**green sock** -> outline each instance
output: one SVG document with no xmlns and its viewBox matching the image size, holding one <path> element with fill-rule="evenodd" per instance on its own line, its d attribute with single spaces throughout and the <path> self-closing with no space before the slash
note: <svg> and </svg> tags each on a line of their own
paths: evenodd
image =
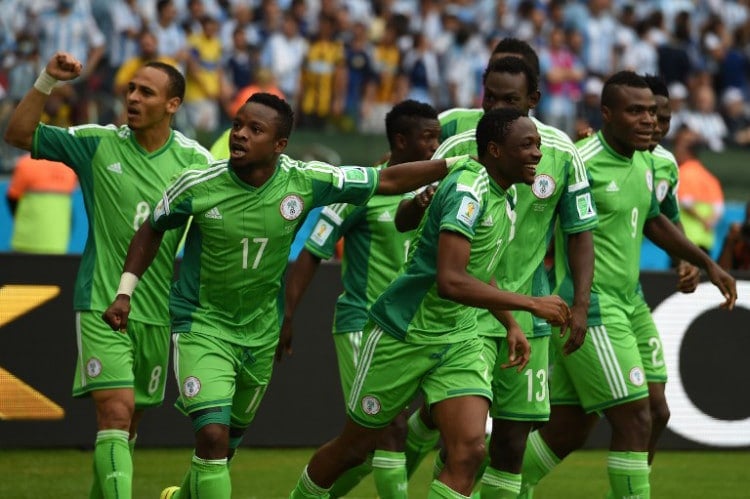
<svg viewBox="0 0 750 499">
<path fill-rule="evenodd" d="M 457 492 L 438 480 L 433 480 L 430 487 L 428 495 L 428 499 L 471 499 L 467 496 L 465 496 Z"/>
<path fill-rule="evenodd" d="M 610 451 L 608 458 L 608 471 L 611 490 L 615 498 L 644 499 L 650 499 L 649 471 L 647 462 L 648 456 L 648 452 Z"/>
<path fill-rule="evenodd" d="M 190 499 L 191 495 L 190 492 L 191 468 L 189 467 L 180 485 L 180 490 L 172 495 L 172 499 Z"/>
<path fill-rule="evenodd" d="M 414 472 L 425 458 L 435 447 L 439 439 L 439 431 L 428 428 L 419 417 L 420 409 L 411 415 L 408 420 L 408 430 L 405 449 L 407 478 L 410 478 Z"/>
<path fill-rule="evenodd" d="M 96 460 L 94 460 L 93 470 L 94 470 L 93 476 L 94 476 L 93 482 L 89 494 L 89 499 L 103 499 L 102 490 L 97 471 L 96 464 Z M 128 441 L 128 446 L 130 454 L 132 459 L 134 452 L 135 445 L 137 437 L 137 435 Z"/>
<path fill-rule="evenodd" d="M 481 497 L 485 499 L 515 499 L 520 492 L 522 479 L 521 474 L 515 474 L 488 467 L 485 472 L 482 478 L 481 493 Z"/>
<path fill-rule="evenodd" d="M 137 438 L 137 433 L 134 437 L 128 440 L 128 446 L 131 457 L 131 459 L 134 454 L 135 447 Z"/>
<path fill-rule="evenodd" d="M 519 499 L 531 499 L 533 496 L 533 487 L 557 465 L 561 462 L 561 461 L 546 444 L 538 431 L 532 431 L 528 437 L 526 449 L 524 455 L 522 469 L 522 483 L 519 495 Z"/>
<path fill-rule="evenodd" d="M 229 499 L 231 496 L 231 482 L 226 458 L 220 459 L 203 459 L 193 455 L 190 472 L 190 485 L 188 489 L 190 495 L 196 497 L 205 497 L 213 499 Z M 185 497 L 182 493 L 180 497 Z"/>
<path fill-rule="evenodd" d="M 347 494 L 363 480 L 366 476 L 372 472 L 372 455 L 368 455 L 367 460 L 363 463 L 348 470 L 339 477 L 334 483 L 329 491 L 330 498 L 336 498 L 345 496 Z"/>
<path fill-rule="evenodd" d="M 406 458 L 404 452 L 393 452 L 382 450 L 376 450 L 373 457 L 372 462 L 373 477 L 375 482 L 377 492 L 380 499 L 404 499 L 408 498 L 407 487 Z"/>
<path fill-rule="evenodd" d="M 130 498 L 132 491 L 132 458 L 130 454 L 128 443 L 128 432 L 121 430 L 100 430 L 97 435 L 94 453 L 96 480 L 100 486 L 101 498 Z"/>
<path fill-rule="evenodd" d="M 312 481 L 308 474 L 308 469 L 306 465 L 302 474 L 296 485 L 295 489 L 290 494 L 289 499 L 325 499 L 329 498 L 329 490 L 319 486 Z"/>
<path fill-rule="evenodd" d="M 605 497 L 605 499 L 615 499 L 615 496 L 611 489 L 609 489 Z M 649 477 L 651 472 L 652 467 L 653 466 L 649 465 L 648 469 Z"/>
</svg>

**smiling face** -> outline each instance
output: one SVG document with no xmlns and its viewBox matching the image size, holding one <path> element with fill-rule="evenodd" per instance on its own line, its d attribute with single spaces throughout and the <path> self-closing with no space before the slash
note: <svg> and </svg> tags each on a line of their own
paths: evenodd
<svg viewBox="0 0 750 499">
<path fill-rule="evenodd" d="M 641 88 L 622 85 L 618 85 L 614 90 L 615 94 L 610 105 L 602 105 L 602 114 L 608 139 L 617 152 L 626 156 L 630 156 L 634 150 L 647 150 L 651 144 L 656 122 L 656 104 L 653 94 L 649 88 Z"/>
<path fill-rule="evenodd" d="M 275 157 L 282 152 L 286 146 L 288 139 L 278 137 L 278 131 L 279 115 L 275 109 L 256 102 L 251 102 L 242 106 L 237 113 L 233 122 L 229 139 L 230 155 L 230 164 L 235 168 L 239 168 L 271 165 L 275 161 Z"/>
<path fill-rule="evenodd" d="M 138 70 L 133 78 L 129 83 L 126 92 L 127 125 L 134 131 L 141 131 L 170 125 L 172 115 L 178 110 L 181 101 L 179 97 L 168 97 L 169 83 L 169 76 L 163 71 L 153 67 L 143 67 Z"/>
<path fill-rule="evenodd" d="M 532 120 L 525 116 L 517 119 L 511 124 L 504 142 L 501 144 L 490 142 L 487 150 L 501 179 L 499 183 L 504 189 L 515 183 L 533 184 L 536 173 L 536 167 L 540 162 L 542 155 L 540 150 L 541 138 Z"/>
</svg>

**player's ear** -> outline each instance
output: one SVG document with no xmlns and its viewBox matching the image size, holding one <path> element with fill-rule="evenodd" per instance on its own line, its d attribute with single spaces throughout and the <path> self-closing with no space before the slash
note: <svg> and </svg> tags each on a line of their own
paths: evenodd
<svg viewBox="0 0 750 499">
<path fill-rule="evenodd" d="M 396 133 L 394 136 L 394 144 L 396 148 L 402 150 L 406 148 L 408 144 L 407 143 L 407 139 L 405 135 L 400 133 Z"/>
<path fill-rule="evenodd" d="M 275 144 L 274 151 L 275 153 L 279 154 L 283 152 L 287 146 L 288 142 L 288 138 L 281 138 L 277 139 Z"/>
<path fill-rule="evenodd" d="M 498 159 L 502 157 L 503 153 L 502 146 L 497 143 L 493 141 L 489 141 L 487 147 L 487 151 L 494 159 Z"/>
<path fill-rule="evenodd" d="M 534 92 L 529 96 L 529 105 L 530 109 L 535 109 L 539 102 L 541 97 L 541 93 L 538 90 Z"/>
<path fill-rule="evenodd" d="M 179 108 L 182 102 L 182 101 L 179 97 L 175 96 L 167 100 L 166 107 L 167 105 L 167 112 L 171 114 L 175 114 Z"/>
<path fill-rule="evenodd" d="M 612 113 L 609 107 L 605 105 L 601 105 L 601 111 L 604 122 L 610 122 L 611 120 Z"/>
</svg>

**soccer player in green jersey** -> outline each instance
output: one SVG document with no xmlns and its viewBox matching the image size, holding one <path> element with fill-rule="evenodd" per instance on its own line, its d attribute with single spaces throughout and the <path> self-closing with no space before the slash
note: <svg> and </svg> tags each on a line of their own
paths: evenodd
<svg viewBox="0 0 750 499">
<path fill-rule="evenodd" d="M 516 186 L 515 215 L 524 222 L 516 226 L 515 235 L 496 271 L 496 280 L 500 289 L 536 296 L 550 295 L 544 264 L 544 258 L 557 218 L 568 237 L 570 265 L 574 270 L 576 295 L 572 305 L 571 333 L 565 348 L 566 354 L 573 352 L 582 344 L 585 336 L 589 291 L 593 274 L 593 246 L 591 230 L 597 223 L 596 211 L 592 202 L 584 165 L 572 142 L 563 132 L 535 121 L 541 137 L 542 158 L 537 168 L 534 184 Z M 482 479 L 482 497 L 515 497 L 521 486 L 521 467 L 527 437 L 533 426 L 547 420 L 550 412 L 547 384 L 548 346 L 551 330 L 548 323 L 537 320 L 527 312 L 514 312 L 514 316 L 529 340 L 534 354 L 522 375 L 500 367 L 508 362 L 504 328 L 488 312 L 479 312 L 478 331 L 485 341 L 485 356 L 493 366 L 492 434 L 489 445 L 490 465 Z M 539 102 L 538 79 L 532 68 L 522 58 L 507 56 L 491 61 L 484 75 L 483 109 L 487 110 L 501 108 L 516 109 L 526 114 Z M 450 137 L 443 142 L 434 157 L 449 157 L 464 154 L 477 155 L 476 142 L 473 131 L 469 130 Z M 419 446 L 422 451 L 414 460 L 421 458 L 428 446 Z"/>
<path fill-rule="evenodd" d="M 612 427 L 608 471 L 612 498 L 650 498 L 648 455 L 651 421 L 645 373 L 633 328 L 633 314 L 638 301 L 637 294 L 641 243 L 644 235 L 671 254 L 684 259 L 706 270 L 709 279 L 718 287 L 725 299 L 721 307 L 732 309 L 737 297 L 735 281 L 681 233 L 667 217 L 660 213 L 653 187 L 652 161 L 646 152 L 652 140 L 656 109 L 654 97 L 647 83 L 635 73 L 625 71 L 613 75 L 604 85 L 601 102 L 604 125 L 601 131 L 577 144 L 592 180 L 592 192 L 599 216 L 599 225 L 594 230 L 595 269 L 589 311 L 587 340 L 579 350 L 570 355 L 555 355 L 550 385 L 552 409 L 549 423 L 530 436 L 524 459 L 522 497 L 530 497 L 529 485 L 533 486 L 569 453 L 581 447 L 602 412 Z M 570 270 L 566 263 L 565 237 L 561 234 L 556 240 L 556 280 L 559 293 L 568 300 L 573 296 Z M 562 353 L 562 342 L 554 333 L 551 337 L 556 354 Z"/>
<path fill-rule="evenodd" d="M 333 256 L 337 241 L 343 236 L 346 250 L 342 262 L 342 278 L 344 291 L 337 301 L 334 317 L 334 339 L 344 400 L 348 400 L 357 366 L 357 359 L 362 342 L 362 331 L 367 319 L 367 312 L 374 301 L 395 278 L 405 261 L 414 231 L 403 233 L 396 230 L 393 220 L 400 198 L 396 196 L 373 196 L 366 205 L 336 204 L 323 209 L 303 249 L 289 271 L 286 286 L 285 318 L 282 328 L 282 348 L 289 346 L 293 315 L 297 305 L 322 260 Z M 410 100 L 406 100 L 394 106 L 386 116 L 386 134 L 390 148 L 390 160 L 375 167 L 379 169 L 407 162 L 430 159 L 437 148 L 440 128 L 436 112 L 430 105 Z M 381 437 L 373 457 L 341 478 L 332 489 L 331 497 L 341 497 L 354 487 L 368 473 L 372 471 L 379 497 L 386 498 L 407 497 L 407 480 L 403 448 L 405 436 L 405 416 L 400 415 Z"/>
<path fill-rule="evenodd" d="M 661 339 L 639 283 L 632 321 L 632 330 L 636 336 L 648 386 L 651 421 L 651 432 L 648 451 L 648 465 L 652 464 L 657 442 L 668 422 L 670 414 L 665 394 L 665 384 L 667 380 L 667 372 L 664 360 Z M 656 120 L 651 142 L 648 149 L 652 158 L 654 174 L 653 185 L 660 211 L 684 233 L 679 217 L 679 204 L 677 200 L 678 166 L 674 156 L 659 143 L 670 129 L 671 111 L 667 86 L 662 79 L 656 76 L 645 75 L 644 79 L 654 95 L 656 106 Z M 693 293 L 700 281 L 700 272 L 698 268 L 684 261 L 679 261 L 677 269 L 679 279 L 677 288 L 684 293 Z"/>
<path fill-rule="evenodd" d="M 190 170 L 178 176 L 163 192 L 149 219 L 134 235 L 126 257 L 119 292 L 105 313 L 105 320 L 114 330 L 127 330 L 131 297 L 136 284 L 152 263 L 163 239 L 192 216 L 179 276 L 169 297 L 175 356 L 175 372 L 181 393 L 176 406 L 192 420 L 196 441 L 195 454 L 182 486 L 166 488 L 161 496 L 228 498 L 232 492 L 227 462 L 239 444 L 244 431 L 254 417 L 269 383 L 281 322 L 279 295 L 292 239 L 311 207 L 339 202 L 366 203 L 373 194 L 398 194 L 444 177 L 448 161 L 435 160 L 399 165 L 381 170 L 358 167 L 339 168 L 320 162 L 299 162 L 283 154 L 292 128 L 293 113 L 287 102 L 264 92 L 251 96 L 233 120 L 229 160 L 219 161 L 204 170 Z"/>
<path fill-rule="evenodd" d="M 429 497 L 463 497 L 471 491 L 477 470 L 484 457 L 484 426 L 491 396 L 488 366 L 482 355 L 482 343 L 476 333 L 476 307 L 489 309 L 508 325 L 509 365 L 523 367 L 528 360 L 528 343 L 510 314 L 501 311 L 522 309 L 559 324 L 569 320 L 569 310 L 561 305 L 559 297 L 535 298 L 499 290 L 490 281 L 514 230 L 511 202 L 505 193 L 512 184 L 519 182 L 531 183 L 541 155 L 539 149 L 540 138 L 532 121 L 516 110 L 494 110 L 482 117 L 477 129 L 479 163 L 472 159 L 464 159 L 439 186 L 418 231 L 403 271 L 372 305 L 361 348 L 356 375 L 348 403 L 348 417 L 342 433 L 317 451 L 304 471 L 291 498 L 327 497 L 329 486 L 346 470 L 363 462 L 382 432 L 414 397 L 419 389 L 423 392 L 447 448 L 447 464 L 431 487 Z"/>
<path fill-rule="evenodd" d="M 94 454 L 94 480 L 90 497 L 130 497 L 132 481 L 132 451 L 143 409 L 160 405 L 163 399 L 169 350 L 169 319 L 167 297 L 173 273 L 173 263 L 181 234 L 175 230 L 165 241 L 151 270 L 145 275 L 142 292 L 133 303 L 132 323 L 126 334 L 113 333 L 100 319 L 118 285 L 115 269 L 121 268 L 131 237 L 150 214 L 150 201 L 161 192 L 172 176 L 190 165 L 205 165 L 212 160 L 207 150 L 170 128 L 171 119 L 181 104 L 185 86 L 184 78 L 174 67 L 160 63 L 149 63 L 137 71 L 126 92 L 127 126 L 84 125 L 63 129 L 38 123 L 46 101 L 56 81 L 71 81 L 81 73 L 81 63 L 68 53 L 57 53 L 51 58 L 41 76 L 19 104 L 10 120 L 4 139 L 13 145 L 31 151 L 34 157 L 63 162 L 73 169 L 79 177 L 89 222 L 89 232 L 75 286 L 74 300 L 78 354 L 73 393 L 77 397 L 90 396 L 95 404 L 98 430 Z"/>
</svg>

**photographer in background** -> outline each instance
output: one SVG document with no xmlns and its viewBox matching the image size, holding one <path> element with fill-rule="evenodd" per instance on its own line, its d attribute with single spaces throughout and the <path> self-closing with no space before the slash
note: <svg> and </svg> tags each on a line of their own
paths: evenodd
<svg viewBox="0 0 750 499">
<path fill-rule="evenodd" d="M 750 270 L 750 201 L 745 206 L 745 220 L 741 223 L 733 223 L 730 228 L 724 240 L 722 250 L 718 259 L 718 263 L 724 270 Z"/>
</svg>

